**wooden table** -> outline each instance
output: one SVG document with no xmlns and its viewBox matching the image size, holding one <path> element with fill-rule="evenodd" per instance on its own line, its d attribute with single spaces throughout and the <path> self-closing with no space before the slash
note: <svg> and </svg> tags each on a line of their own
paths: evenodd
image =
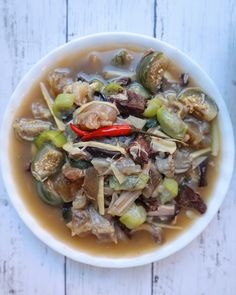
<svg viewBox="0 0 236 295">
<path fill-rule="evenodd" d="M 38 1 L 28 0 L 0 0 L 0 69 L 1 73 L 0 86 L 0 114 L 2 114 L 12 92 L 23 75 L 44 55 L 59 45 L 78 37 L 92 33 L 106 31 L 128 31 L 146 34 L 167 41 L 181 49 L 198 62 L 210 75 L 223 95 L 228 106 L 234 126 L 236 122 L 236 2 L 232 0 L 171 0 L 99 0 L 42 0 Z M 162 261 L 137 268 L 121 270 L 101 269 L 80 264 L 70 260 L 54 252 L 37 239 L 24 225 L 10 203 L 0 179 L 0 294 L 47 295 L 47 294 L 64 295 L 126 294 L 130 295 L 149 294 L 201 295 L 205 294 L 224 295 L 236 295 L 236 200 L 235 196 L 236 186 L 236 176 L 235 174 L 223 205 L 215 218 L 201 236 L 180 252 Z"/>
</svg>

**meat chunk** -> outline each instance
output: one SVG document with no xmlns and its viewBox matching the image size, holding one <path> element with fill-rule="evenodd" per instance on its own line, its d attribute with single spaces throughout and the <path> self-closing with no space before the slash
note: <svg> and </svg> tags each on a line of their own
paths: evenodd
<svg viewBox="0 0 236 295">
<path fill-rule="evenodd" d="M 31 107 L 33 115 L 35 119 L 46 119 L 46 120 L 50 118 L 52 116 L 50 111 L 47 106 L 44 105 L 38 102 L 34 102 Z"/>
<path fill-rule="evenodd" d="M 151 156 L 153 156 L 154 152 L 151 148 L 150 144 L 151 143 L 144 139 L 142 135 L 139 135 L 135 141 L 128 147 L 128 152 L 133 160 L 137 163 L 142 165 L 143 164 L 148 162 Z"/>
<path fill-rule="evenodd" d="M 199 193 L 196 192 L 189 187 L 188 186 L 184 186 L 181 191 L 179 195 L 176 199 L 177 202 L 180 206 L 189 208 L 193 208 L 202 214 L 206 212 L 207 208 L 206 204 L 204 202 Z"/>
<path fill-rule="evenodd" d="M 83 179 L 85 175 L 85 171 L 78 168 L 73 167 L 67 163 L 65 164 L 64 164 L 62 168 L 62 172 L 65 178 L 70 181 L 73 182 Z"/>
<path fill-rule="evenodd" d="M 22 118 L 16 120 L 13 125 L 15 132 L 19 138 L 29 141 L 33 141 L 37 135 L 46 130 L 47 130 L 51 129 L 52 125 L 52 123 L 50 122 L 39 120 L 32 119 L 26 118 Z"/>
<path fill-rule="evenodd" d="M 73 81 L 71 77 L 71 73 L 69 68 L 58 68 L 53 71 L 49 73 L 48 77 L 48 81 L 52 90 L 53 90 L 54 94 L 54 95 L 58 95 L 58 94 L 63 92 L 63 90 L 64 86 L 69 84 L 73 83 Z"/>
<path fill-rule="evenodd" d="M 117 108 L 112 104 L 97 101 L 90 104 L 85 108 L 77 113 L 74 118 L 76 123 L 81 129 L 86 130 L 94 130 L 104 126 L 111 126 L 116 121 L 118 113 L 118 112 Z"/>
<path fill-rule="evenodd" d="M 114 225 L 106 218 L 100 215 L 93 206 L 89 206 L 89 208 L 85 210 L 80 210 L 72 209 L 72 221 L 68 224 L 67 225 L 71 230 L 72 231 L 72 235 L 84 236 L 88 234 L 93 234 L 97 237 L 99 241 L 104 242 L 112 242 L 117 243 L 117 239 Z"/>
<path fill-rule="evenodd" d="M 126 115 L 142 115 L 145 109 L 146 103 L 146 98 L 136 93 L 129 90 L 127 90 L 127 100 L 123 100 L 115 99 L 114 100 L 119 110 L 120 110 L 121 114 Z M 113 99 L 114 98 L 110 97 L 111 100 L 113 100 Z"/>
<path fill-rule="evenodd" d="M 75 102 L 78 106 L 80 106 L 93 100 L 93 90 L 91 86 L 86 82 L 78 81 L 71 84 L 64 86 L 63 91 L 63 92 L 67 93 L 71 93 L 75 94 L 76 97 Z"/>
</svg>

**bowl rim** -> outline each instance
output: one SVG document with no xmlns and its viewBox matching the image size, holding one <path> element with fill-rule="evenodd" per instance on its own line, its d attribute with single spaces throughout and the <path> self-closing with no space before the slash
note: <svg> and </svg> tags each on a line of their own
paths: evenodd
<svg viewBox="0 0 236 295">
<path fill-rule="evenodd" d="M 158 261 L 175 253 L 189 244 L 204 230 L 216 214 L 224 199 L 228 189 L 233 172 L 234 158 L 235 151 L 233 130 L 231 121 L 224 101 L 218 90 L 213 82 L 205 72 L 188 56 L 180 50 L 173 46 L 165 42 L 152 37 L 136 33 L 120 32 L 107 32 L 88 35 L 75 39 L 56 48 L 42 58 L 26 73 L 18 84 L 9 101 L 5 110 L 1 126 L 1 138 L 8 138 L 3 143 L 1 155 L 1 170 L 4 184 L 9 197 L 18 214 L 24 222 L 27 227 L 42 241 L 57 252 L 76 261 L 91 265 L 100 267 L 121 268 L 138 266 Z M 223 170 L 219 176 L 220 185 L 218 190 L 218 181 L 217 184 L 217 191 L 222 193 L 216 198 L 210 197 L 210 207 L 205 215 L 197 220 L 186 232 L 182 234 L 166 245 L 138 256 L 116 257 L 105 257 L 87 253 L 69 246 L 55 237 L 40 225 L 36 218 L 30 213 L 20 196 L 17 187 L 14 183 L 14 179 L 11 174 L 11 166 L 8 147 L 11 127 L 5 127 L 9 125 L 9 116 L 13 117 L 14 111 L 13 102 L 16 102 L 19 97 L 23 97 L 27 91 L 24 94 L 25 83 L 29 80 L 33 82 L 32 78 L 34 74 L 40 76 L 40 72 L 48 68 L 50 64 L 55 63 L 49 60 L 58 58 L 60 59 L 73 48 L 79 51 L 79 47 L 84 43 L 85 48 L 90 43 L 98 46 L 105 43 L 112 45 L 114 41 L 124 45 L 124 43 L 141 47 L 148 44 L 152 44 L 157 48 L 164 48 L 165 53 L 178 64 L 178 59 L 182 62 L 181 66 L 189 68 L 198 78 L 206 89 L 211 89 L 211 94 L 213 93 L 219 106 L 222 126 L 221 130 L 222 136 L 223 157 L 220 162 L 226 161 L 223 166 Z M 216 193 L 216 189 L 213 189 L 212 196 Z"/>
</svg>

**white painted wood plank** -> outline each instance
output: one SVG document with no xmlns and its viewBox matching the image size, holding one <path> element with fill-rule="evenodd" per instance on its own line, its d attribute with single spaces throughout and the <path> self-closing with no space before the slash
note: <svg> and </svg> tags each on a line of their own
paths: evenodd
<svg viewBox="0 0 236 295">
<path fill-rule="evenodd" d="M 59 44 L 65 42 L 65 4 L 63 0 L 57 1 L 39 1 L 41 2 L 26 0 L 23 1 L 9 0 L 7 1 L 0 1 L 0 47 L 1 51 L 0 58 L 0 65 L 2 76 L 0 82 L 0 95 L 1 99 L 0 112 L 2 114 L 13 89 L 26 71 L 41 57 L 46 53 Z M 8 197 L 3 187 L 2 179 L 0 182 L 0 213 L 1 217 L 0 228 L 0 295 L 13 294 L 59 294 L 64 294 L 64 257 L 47 248 L 44 244 L 37 240 L 29 230 L 25 226 L 18 217 L 16 212 L 8 201 Z"/>
<path fill-rule="evenodd" d="M 127 31 L 146 34 L 149 35 L 153 35 L 154 23 L 154 0 L 138 0 L 134 1 L 130 0 L 108 0 L 110 1 L 102 0 L 97 1 L 95 0 L 69 0 L 68 17 L 68 30 L 69 40 L 81 36 L 98 32 L 117 31 Z"/>
<path fill-rule="evenodd" d="M 115 0 L 107 1 L 103 0 L 99 1 L 91 0 L 83 1 L 69 0 L 68 30 L 69 36 L 69 40 L 86 34 L 107 31 L 129 31 L 143 33 L 149 35 L 153 35 L 154 16 L 153 12 L 154 2 L 143 0 L 135 1 L 135 6 L 133 1 L 113 1 Z M 151 294 L 151 265 L 137 268 L 121 270 L 95 268 L 79 264 L 68 259 L 67 262 L 67 278 L 66 282 L 67 290 L 67 295 L 86 294 L 86 295 L 95 294 L 100 295 L 111 294 L 115 295 L 126 294 L 134 295 Z"/>
<path fill-rule="evenodd" d="M 235 24 L 236 16 L 236 12 L 235 1 L 228 0 L 223 2 L 219 0 L 215 1 L 189 1 L 185 0 L 175 1 L 157 1 L 157 6 L 156 33 L 157 37 L 171 43 L 184 51 L 197 61 L 209 74 L 213 79 L 223 95 L 228 107 L 235 127 L 236 121 L 235 91 L 236 63 L 235 58 L 236 46 L 235 42 L 236 38 Z M 236 175 L 234 175 L 229 192 L 218 215 L 203 234 L 189 246 L 177 254 L 159 263 L 155 263 L 154 272 L 154 293 L 159 295 L 170 294 L 182 295 L 189 294 L 197 295 L 201 294 L 228 295 L 235 294 L 236 290 L 235 271 L 236 273 L 236 236 L 231 232 L 236 226 L 236 203 L 235 199 L 236 181 Z"/>
</svg>

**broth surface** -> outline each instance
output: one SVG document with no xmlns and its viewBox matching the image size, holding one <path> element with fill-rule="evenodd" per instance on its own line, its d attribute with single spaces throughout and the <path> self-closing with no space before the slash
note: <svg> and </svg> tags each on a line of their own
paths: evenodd
<svg viewBox="0 0 236 295">
<path fill-rule="evenodd" d="M 37 195 L 35 181 L 32 175 L 28 170 L 31 159 L 31 144 L 17 139 L 12 130 L 11 139 L 10 153 L 12 164 L 12 172 L 21 196 L 32 215 L 34 215 L 42 227 L 55 237 L 73 248 L 98 255 L 109 256 L 136 256 L 162 246 L 156 244 L 151 236 L 144 232 L 136 232 L 128 242 L 120 242 L 117 244 L 103 244 L 98 242 L 95 236 L 89 236 L 81 238 L 77 236 L 72 237 L 70 229 L 67 228 L 61 214 L 61 209 L 52 207 L 44 203 L 40 199 Z M 73 71 L 75 75 L 79 72 L 84 72 L 88 74 L 94 74 L 94 70 L 98 74 L 107 69 L 115 69 L 108 65 L 111 58 L 116 50 L 119 49 L 114 46 L 97 51 L 90 50 L 86 52 L 79 53 L 66 58 L 51 66 L 48 72 L 52 69 L 60 67 L 70 67 Z M 43 80 L 46 84 L 47 74 L 35 82 L 28 94 L 26 95 L 22 104 L 16 113 L 15 118 L 24 117 L 32 117 L 31 108 L 32 102 L 44 102 L 40 91 L 39 82 Z M 164 243 L 168 243 L 174 239 L 192 224 L 194 221 L 187 217 L 184 211 L 178 215 L 178 221 L 177 225 L 183 228 L 183 230 L 164 229 L 164 236 L 165 238 Z M 212 189 L 217 178 L 219 167 L 219 155 L 215 160 L 214 168 L 209 164 L 208 175 L 208 186 L 198 190 L 205 201 L 210 197 Z M 132 54 L 135 57 L 130 66 L 131 69 L 135 69 L 137 63 L 143 54 L 143 50 L 132 48 L 126 47 Z M 103 60 L 103 64 L 97 65 L 96 69 L 91 69 L 89 56 L 92 52 Z M 177 80 L 182 72 L 176 65 L 171 64 L 168 69 Z M 190 86 L 195 84 L 190 80 Z"/>
</svg>

